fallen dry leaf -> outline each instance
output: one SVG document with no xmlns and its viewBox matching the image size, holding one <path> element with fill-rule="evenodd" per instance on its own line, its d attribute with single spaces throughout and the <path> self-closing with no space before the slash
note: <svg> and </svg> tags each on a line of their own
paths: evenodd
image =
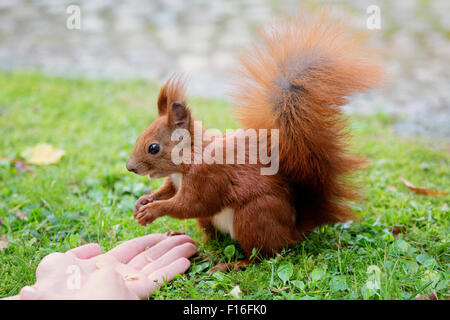
<svg viewBox="0 0 450 320">
<path fill-rule="evenodd" d="M 280 294 L 278 293 L 282 293 L 280 292 L 283 291 L 290 289 L 290 287 L 288 286 L 284 286 L 286 287 L 283 287 L 279 289 L 272 287 L 270 289 L 272 292 Z"/>
<path fill-rule="evenodd" d="M 417 300 L 438 300 L 438 296 L 437 292 L 431 292 L 429 293 L 417 296 L 416 299 Z"/>
<path fill-rule="evenodd" d="M 406 227 L 404 226 L 400 226 L 396 225 L 388 228 L 392 233 L 395 240 L 398 240 L 398 234 L 400 233 L 404 233 L 406 231 Z"/>
<path fill-rule="evenodd" d="M 400 179 L 409 189 L 418 194 L 430 196 L 448 195 L 446 194 L 448 193 L 440 191 L 431 189 L 416 187 L 410 182 L 404 178 L 402 177 L 400 177 Z"/>
<path fill-rule="evenodd" d="M 40 143 L 32 148 L 28 148 L 20 154 L 29 162 L 35 164 L 42 165 L 53 164 L 59 162 L 61 158 L 65 153 L 65 151 L 56 149 L 51 145 L 44 143 Z"/>
<path fill-rule="evenodd" d="M 21 220 L 26 221 L 28 220 L 28 216 L 21 211 L 17 211 L 16 213 L 16 217 L 20 219 Z"/>
<path fill-rule="evenodd" d="M 20 160 L 16 160 L 14 163 L 14 165 L 15 169 L 19 172 L 26 171 L 30 171 L 30 169 L 29 165 L 25 162 Z"/>
<path fill-rule="evenodd" d="M 16 158 L 0 158 L 0 161 L 5 161 L 14 163 L 14 165 L 15 169 L 19 172 L 26 171 L 30 171 L 32 172 L 33 170 L 26 162 Z"/>
<path fill-rule="evenodd" d="M 0 239 L 0 250 L 8 248 L 9 244 L 7 238 L 6 240 L 6 236 L 2 235 L 2 237 Z"/>
</svg>

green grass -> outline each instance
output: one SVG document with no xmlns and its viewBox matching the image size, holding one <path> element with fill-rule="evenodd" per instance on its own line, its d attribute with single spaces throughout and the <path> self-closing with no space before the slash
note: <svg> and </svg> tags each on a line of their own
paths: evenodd
<svg viewBox="0 0 450 320">
<path fill-rule="evenodd" d="M 98 242 L 105 251 L 128 239 L 150 233 L 171 230 L 183 230 L 197 240 L 202 238 L 193 220 L 180 221 L 165 216 L 144 229 L 135 222 L 131 213 L 134 202 L 149 187 L 156 189 L 161 183 L 126 172 L 125 163 L 138 135 L 155 117 L 157 86 L 143 81 L 113 82 L 55 78 L 32 73 L 0 73 L 0 157 L 20 157 L 22 150 L 44 141 L 67 152 L 59 163 L 46 166 L 33 166 L 34 172 L 18 172 L 10 162 L 0 160 L 0 236 L 5 235 L 10 247 L 0 251 L 0 297 L 17 294 L 21 287 L 34 283 L 36 266 L 44 256 L 55 251 L 65 251 L 86 242 Z M 392 118 L 382 115 L 369 117 L 352 117 L 355 150 L 370 160 L 368 167 L 356 177 L 364 187 L 365 201 L 353 204 L 361 220 L 350 225 L 332 225 L 321 227 L 302 243 L 284 251 L 278 256 L 251 266 L 244 271 L 209 276 L 207 270 L 214 265 L 228 260 L 223 250 L 231 244 L 237 251 L 231 259 L 240 259 L 243 255 L 237 243 L 225 235 L 217 241 L 199 245 L 199 251 L 189 271 L 155 293 L 154 299 L 230 299 L 229 291 L 239 284 L 244 299 L 408 299 L 427 292 L 437 291 L 440 299 L 449 299 L 449 257 L 448 248 L 449 196 L 431 197 L 417 195 L 407 189 L 398 178 L 402 176 L 419 186 L 449 191 L 448 141 L 407 140 L 395 136 L 392 131 Z M 207 127 L 223 129 L 238 127 L 232 119 L 230 106 L 224 101 L 193 99 L 189 102 L 195 114 Z M 367 290 L 367 282 L 379 275 L 380 290 Z M 388 228 L 402 225 L 404 229 L 396 241 Z M 20 210 L 29 220 L 22 220 L 15 215 Z"/>
</svg>

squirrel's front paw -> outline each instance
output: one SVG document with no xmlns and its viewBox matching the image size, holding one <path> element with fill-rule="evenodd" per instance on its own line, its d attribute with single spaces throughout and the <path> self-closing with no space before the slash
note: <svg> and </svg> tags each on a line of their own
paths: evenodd
<svg viewBox="0 0 450 320">
<path fill-rule="evenodd" d="M 160 216 L 157 203 L 148 203 L 148 204 L 141 206 L 135 217 L 139 224 L 143 225 L 141 226 L 146 226 L 147 224 L 151 224 L 156 218 L 160 217 Z"/>
<path fill-rule="evenodd" d="M 133 215 L 136 219 L 137 214 L 138 214 L 140 209 L 145 205 L 146 205 L 155 201 L 155 196 L 152 194 L 147 194 L 142 196 L 136 201 L 133 212 Z"/>
</svg>

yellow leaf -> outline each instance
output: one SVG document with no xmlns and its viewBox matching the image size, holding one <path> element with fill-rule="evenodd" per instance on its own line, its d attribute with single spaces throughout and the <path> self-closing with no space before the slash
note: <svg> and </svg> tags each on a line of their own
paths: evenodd
<svg viewBox="0 0 450 320">
<path fill-rule="evenodd" d="M 41 165 L 53 164 L 59 162 L 61 158 L 65 153 L 65 151 L 56 149 L 51 145 L 44 143 L 40 143 L 35 146 L 31 148 L 26 149 L 21 155 L 30 163 Z"/>
</svg>

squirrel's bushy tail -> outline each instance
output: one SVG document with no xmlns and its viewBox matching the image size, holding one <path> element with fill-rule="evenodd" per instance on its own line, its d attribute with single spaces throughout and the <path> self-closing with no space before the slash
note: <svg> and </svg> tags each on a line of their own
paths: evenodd
<svg viewBox="0 0 450 320">
<path fill-rule="evenodd" d="M 236 111 L 240 122 L 247 128 L 279 128 L 280 166 L 280 173 L 291 180 L 295 188 L 295 196 L 299 203 L 304 200 L 310 204 L 311 208 L 297 208 L 304 211 L 313 210 L 317 211 L 319 205 L 324 212 L 310 213 L 317 216 L 310 223 L 316 225 L 320 222 L 339 221 L 354 217 L 350 210 L 341 201 L 355 197 L 355 189 L 346 177 L 360 166 L 361 161 L 347 152 L 346 139 L 345 120 L 339 107 L 345 104 L 348 96 L 356 92 L 376 87 L 381 83 L 384 78 L 382 68 L 371 60 L 371 52 L 360 45 L 361 39 L 341 22 L 330 19 L 328 14 L 325 12 L 317 16 L 308 17 L 298 16 L 292 21 L 286 22 L 263 33 L 260 43 L 247 50 L 241 57 L 240 81 L 235 85 L 232 95 L 237 101 Z"/>
</svg>

